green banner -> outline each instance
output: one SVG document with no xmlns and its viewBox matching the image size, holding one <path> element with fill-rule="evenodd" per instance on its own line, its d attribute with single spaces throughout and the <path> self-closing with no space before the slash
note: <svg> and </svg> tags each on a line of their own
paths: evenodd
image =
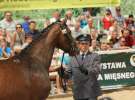
<svg viewBox="0 0 135 100">
<path fill-rule="evenodd" d="M 0 11 L 11 10 L 26 10 L 41 9 L 50 9 L 65 8 L 75 8 L 90 7 L 101 7 L 112 6 L 116 6 L 120 5 L 120 0 L 0 0 Z"/>
<path fill-rule="evenodd" d="M 117 52 L 110 54 L 112 53 L 108 54 L 101 54 L 102 59 L 101 62 L 101 67 L 102 71 L 98 78 L 98 79 L 100 82 L 101 86 L 109 86 L 107 87 L 115 85 L 122 86 L 135 85 L 135 51 L 126 52 L 126 51 L 124 52 Z"/>
</svg>

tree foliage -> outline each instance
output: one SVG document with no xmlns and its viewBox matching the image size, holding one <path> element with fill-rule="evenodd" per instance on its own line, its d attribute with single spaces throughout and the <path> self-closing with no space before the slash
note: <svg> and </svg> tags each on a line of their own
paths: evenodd
<svg viewBox="0 0 135 100">
<path fill-rule="evenodd" d="M 135 2 L 134 4 L 135 0 L 121 0 L 121 7 L 123 15 L 135 14 Z"/>
</svg>

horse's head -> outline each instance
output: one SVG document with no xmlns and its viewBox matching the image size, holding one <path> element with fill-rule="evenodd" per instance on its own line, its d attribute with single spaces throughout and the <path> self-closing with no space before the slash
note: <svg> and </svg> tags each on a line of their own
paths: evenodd
<svg viewBox="0 0 135 100">
<path fill-rule="evenodd" d="M 65 21 L 60 21 L 62 22 L 57 22 L 58 26 L 59 24 L 60 30 L 57 42 L 57 47 L 61 49 L 65 52 L 69 53 L 71 56 L 76 54 L 77 50 L 76 43 L 71 34 L 71 32 L 67 25 L 66 25 Z"/>
</svg>

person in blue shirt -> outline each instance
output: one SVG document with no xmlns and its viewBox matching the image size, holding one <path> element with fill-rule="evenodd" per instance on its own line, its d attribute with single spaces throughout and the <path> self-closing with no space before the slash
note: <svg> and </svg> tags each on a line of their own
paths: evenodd
<svg viewBox="0 0 135 100">
<path fill-rule="evenodd" d="M 32 37 L 34 40 L 37 36 L 38 35 L 40 34 L 39 30 L 37 28 L 37 23 L 34 21 L 30 21 L 29 24 L 29 29 L 30 29 L 28 33 L 26 33 L 26 36 L 32 36 Z"/>
<path fill-rule="evenodd" d="M 25 33 L 28 33 L 30 31 L 29 26 L 30 17 L 29 16 L 25 16 L 23 17 L 24 21 L 22 24 L 23 30 L 24 28 Z"/>
<path fill-rule="evenodd" d="M 10 47 L 7 47 L 7 43 L 5 39 L 4 38 L 0 40 L 1 45 L 0 46 L 0 58 L 8 58 L 12 55 L 12 51 Z"/>
<path fill-rule="evenodd" d="M 87 25 L 87 21 L 83 19 L 83 20 L 80 21 L 81 25 L 81 28 L 83 28 Z"/>
<path fill-rule="evenodd" d="M 66 53 L 65 55 L 64 53 L 63 64 L 64 66 L 68 65 L 70 61 L 70 56 Z M 61 63 L 62 59 L 62 56 L 63 55 L 59 56 L 59 60 Z"/>
</svg>

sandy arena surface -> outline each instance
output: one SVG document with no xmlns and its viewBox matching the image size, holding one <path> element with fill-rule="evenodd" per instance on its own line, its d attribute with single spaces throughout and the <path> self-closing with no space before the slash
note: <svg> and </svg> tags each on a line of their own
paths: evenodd
<svg viewBox="0 0 135 100">
<path fill-rule="evenodd" d="M 124 89 L 111 91 L 107 91 L 100 97 L 99 98 L 105 97 L 109 97 L 113 99 L 111 100 L 135 100 L 135 87 L 132 88 L 131 86 L 130 90 L 128 87 L 128 89 Z M 73 94 L 67 94 L 69 95 L 65 95 L 57 96 L 55 98 L 55 96 L 51 98 L 46 99 L 49 100 L 73 100 L 72 95 Z"/>
</svg>

